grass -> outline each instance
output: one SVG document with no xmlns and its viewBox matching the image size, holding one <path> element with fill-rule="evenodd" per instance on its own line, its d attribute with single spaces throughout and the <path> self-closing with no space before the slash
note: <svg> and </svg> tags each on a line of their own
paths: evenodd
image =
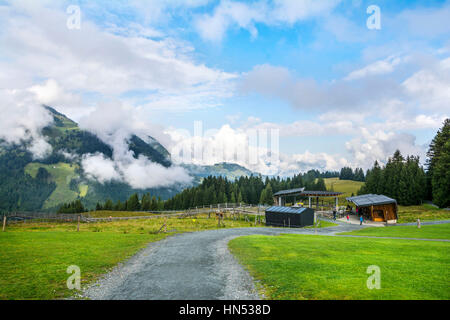
<svg viewBox="0 0 450 320">
<path fill-rule="evenodd" d="M 401 223 L 416 222 L 419 217 L 421 221 L 438 220 L 450 220 L 450 210 L 446 210 L 437 208 L 428 204 L 424 204 L 417 206 L 398 206 L 398 222 Z"/>
<path fill-rule="evenodd" d="M 308 228 L 307 229 L 316 227 L 317 228 L 322 228 L 333 227 L 338 226 L 338 224 L 323 220 L 318 220 L 316 224 L 316 226 L 309 226 L 304 228 Z"/>
<path fill-rule="evenodd" d="M 161 239 L 164 235 L 142 234 L 124 234 L 100 232 L 101 233 L 45 231 L 46 232 L 10 232 L 0 235 L 1 254 L 2 258 L 0 262 L 2 273 L 0 277 L 0 299 L 46 299 L 63 298 L 69 296 L 70 292 L 66 289 L 65 284 L 69 275 L 65 272 L 69 265 L 76 265 L 80 267 L 83 284 L 89 283 L 99 275 L 107 271 L 119 262 L 129 257 L 139 249 L 143 247 L 149 242 Z"/>
<path fill-rule="evenodd" d="M 81 184 L 80 186 L 79 184 L 79 194 L 81 198 L 82 196 L 82 198 L 86 196 L 88 191 L 89 187 L 90 186 Z"/>
<path fill-rule="evenodd" d="M 50 174 L 53 180 L 57 186 L 55 190 L 45 202 L 42 209 L 52 208 L 57 206 L 63 203 L 67 203 L 76 200 L 79 195 L 85 191 L 87 192 L 87 190 L 80 190 L 80 193 L 75 191 L 71 190 L 69 185 L 71 180 L 77 176 L 75 172 L 76 166 L 61 162 L 61 163 L 49 165 L 46 165 L 38 163 L 32 163 L 28 164 L 25 168 L 25 172 L 29 174 L 33 177 L 35 177 L 39 168 L 42 167 L 46 169 Z"/>
<path fill-rule="evenodd" d="M 355 238 L 303 235 L 283 235 L 279 236 L 247 236 L 234 239 L 229 244 L 231 251 L 259 283 L 260 292 L 268 299 L 350 299 L 354 300 L 403 299 L 419 300 L 424 299 L 450 299 L 449 283 L 450 279 L 450 243 L 440 242 Z M 366 272 L 370 265 L 379 265 L 381 272 L 381 289 L 368 290 L 366 283 L 369 276 Z"/>
<path fill-rule="evenodd" d="M 0 232 L 0 299 L 56 299 L 70 296 L 75 293 L 66 289 L 66 283 L 68 276 L 65 269 L 72 264 L 81 267 L 82 285 L 90 283 L 113 267 L 119 262 L 127 259 L 150 242 L 156 241 L 177 233 L 217 229 L 217 220 L 213 218 L 200 217 L 183 219 L 171 218 L 167 220 L 167 233 L 157 233 L 165 219 L 131 220 L 80 224 L 80 232 L 76 232 L 76 224 L 68 223 L 21 223 L 11 224 L 7 226 L 6 232 Z M 255 225 L 251 222 L 224 220 L 226 228 L 249 227 Z"/>
<path fill-rule="evenodd" d="M 420 229 L 415 226 L 403 226 L 381 227 L 371 227 L 349 232 L 339 233 L 345 235 L 369 236 L 384 237 L 392 237 L 411 238 L 434 239 L 446 239 L 450 240 L 450 224 L 439 224 L 437 225 L 422 225 Z"/>
<path fill-rule="evenodd" d="M 145 216 L 149 216 L 156 215 L 151 213 L 145 212 L 124 211 L 116 211 L 100 210 L 98 211 L 91 211 L 84 214 L 85 216 L 89 216 L 93 218 L 97 218 L 114 217 L 128 217 Z M 180 213 L 182 212 L 181 210 Z"/>
<path fill-rule="evenodd" d="M 353 194 L 356 195 L 358 191 L 364 183 L 364 182 L 345 180 L 339 180 L 339 178 L 327 178 L 323 180 L 325 180 L 325 185 L 326 183 L 327 190 L 332 190 L 335 192 L 341 192 L 344 194 L 340 197 L 342 198 L 349 197 Z"/>
</svg>

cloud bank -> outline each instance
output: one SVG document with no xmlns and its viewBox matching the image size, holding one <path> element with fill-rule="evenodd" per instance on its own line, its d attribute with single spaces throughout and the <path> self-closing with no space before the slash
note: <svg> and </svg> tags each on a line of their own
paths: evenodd
<svg viewBox="0 0 450 320">
<path fill-rule="evenodd" d="M 53 117 L 36 101 L 32 95 L 25 91 L 17 90 L 0 90 L 0 139 L 9 144 L 20 144 L 25 143 L 28 150 L 33 154 L 34 158 L 39 159 L 44 157 L 50 153 L 52 149 L 41 133 L 42 129 L 53 122 Z"/>
</svg>

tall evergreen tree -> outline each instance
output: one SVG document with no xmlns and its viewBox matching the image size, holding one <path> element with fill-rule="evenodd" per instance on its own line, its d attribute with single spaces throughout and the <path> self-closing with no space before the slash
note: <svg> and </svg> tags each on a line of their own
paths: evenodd
<svg viewBox="0 0 450 320">
<path fill-rule="evenodd" d="M 448 200 L 449 189 L 447 180 L 448 176 L 448 172 L 444 171 L 448 168 L 448 149 L 447 145 L 450 140 L 450 120 L 448 117 L 444 122 L 442 127 L 433 139 L 429 147 L 427 154 L 427 176 L 428 198 L 432 198 L 433 202 L 440 206 L 444 207 L 449 205 Z"/>
</svg>

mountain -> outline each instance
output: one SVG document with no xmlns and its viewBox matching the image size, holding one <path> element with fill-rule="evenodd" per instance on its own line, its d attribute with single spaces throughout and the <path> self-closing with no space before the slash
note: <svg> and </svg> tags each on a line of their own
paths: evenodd
<svg viewBox="0 0 450 320">
<path fill-rule="evenodd" d="M 43 159 L 34 160 L 31 153 L 27 150 L 27 141 L 20 144 L 10 145 L 0 142 L 0 211 L 11 211 L 15 210 L 32 211 L 36 210 L 55 211 L 63 203 L 81 199 L 85 206 L 92 208 L 99 201 L 103 202 L 109 199 L 125 201 L 132 194 L 136 192 L 141 193 L 149 192 L 153 195 L 166 199 L 181 191 L 183 186 L 171 188 L 160 188 L 140 190 L 134 189 L 124 182 L 114 182 L 100 183 L 87 178 L 81 169 L 80 160 L 85 154 L 102 154 L 107 158 L 112 158 L 113 149 L 92 133 L 79 128 L 77 123 L 50 107 L 46 107 L 53 117 L 53 123 L 42 130 L 43 135 L 52 148 L 52 153 Z M 128 149 L 133 152 L 133 157 L 137 158 L 142 155 L 152 161 L 166 167 L 171 166 L 170 154 L 157 140 L 149 136 L 145 140 L 133 134 L 127 142 Z"/>
<path fill-rule="evenodd" d="M 186 186 L 180 185 L 170 188 L 134 189 L 129 185 L 123 182 L 114 181 L 101 183 L 88 178 L 80 166 L 83 155 L 92 154 L 101 154 L 110 160 L 113 156 L 113 149 L 94 134 L 88 131 L 80 129 L 77 123 L 50 107 L 45 106 L 53 117 L 53 123 L 42 130 L 43 135 L 52 148 L 52 153 L 43 159 L 35 160 L 32 155 L 27 149 L 28 142 L 12 145 L 6 144 L 0 140 L 0 211 L 54 211 L 63 203 L 69 202 L 80 199 L 87 208 L 94 208 L 97 202 L 104 202 L 108 199 L 124 201 L 134 193 L 144 194 L 148 192 L 163 199 L 168 199 L 183 190 Z M 172 165 L 170 154 L 157 140 L 150 136 L 144 137 L 133 135 L 126 142 L 128 150 L 132 152 L 134 159 L 142 156 L 167 168 Z M 222 163 L 210 166 L 183 165 L 193 178 L 193 184 L 200 183 L 203 178 L 210 175 L 227 177 L 232 180 L 243 175 L 250 176 L 252 172 L 236 164 Z"/>
<path fill-rule="evenodd" d="M 200 179 L 205 178 L 209 176 L 213 176 L 217 177 L 219 176 L 226 177 L 227 179 L 232 181 L 242 176 L 248 176 L 255 175 L 255 173 L 240 165 L 231 163 L 220 163 L 213 165 L 201 165 L 183 164 L 182 166 L 187 169 L 189 173 L 196 177 Z"/>
</svg>

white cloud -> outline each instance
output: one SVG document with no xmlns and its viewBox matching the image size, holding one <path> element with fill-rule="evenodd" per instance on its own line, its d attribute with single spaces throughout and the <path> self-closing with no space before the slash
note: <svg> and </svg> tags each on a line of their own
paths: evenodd
<svg viewBox="0 0 450 320">
<path fill-rule="evenodd" d="M 399 14 L 389 20 L 388 20 L 391 30 L 397 30 L 400 32 L 404 33 L 406 27 L 410 34 L 414 34 L 416 36 L 420 36 L 428 38 L 432 38 L 450 33 L 450 25 L 448 22 L 448 18 L 450 15 L 450 4 L 448 1 L 440 7 L 431 8 L 417 7 L 414 9 L 408 9 L 403 11 Z"/>
<path fill-rule="evenodd" d="M 123 179 L 130 185 L 135 188 L 140 189 L 162 187 L 169 187 L 175 185 L 189 185 L 192 181 L 192 179 L 184 168 L 175 166 L 167 168 L 156 163 L 150 161 L 144 157 L 140 156 L 140 157 L 129 162 L 119 162 L 118 165 L 123 174 Z"/>
<path fill-rule="evenodd" d="M 109 182 L 115 180 L 119 181 L 123 179 L 122 178 L 116 168 L 114 161 L 105 157 L 103 154 L 97 154 L 93 155 L 91 154 L 83 155 L 81 165 L 87 177 L 97 181 L 101 183 Z"/>
<path fill-rule="evenodd" d="M 394 56 L 392 56 L 385 59 L 374 62 L 368 65 L 361 69 L 353 71 L 344 79 L 347 80 L 355 80 L 363 78 L 374 75 L 382 75 L 394 72 L 396 66 L 403 62 L 407 61 L 407 58 L 403 58 Z"/>
<path fill-rule="evenodd" d="M 276 124 L 262 124 L 253 122 L 254 126 L 247 125 L 246 127 L 234 128 L 228 125 L 224 125 L 218 130 L 207 132 L 198 136 L 192 136 L 188 133 L 175 130 L 168 132 L 177 143 L 171 151 L 173 157 L 179 162 L 203 165 L 211 165 L 223 162 L 231 162 L 236 163 L 258 173 L 265 175 L 276 175 L 287 176 L 312 169 L 327 170 L 337 170 L 349 163 L 341 156 L 324 153 L 312 153 L 307 150 L 303 153 L 289 155 L 279 151 L 277 136 L 272 130 L 277 130 L 281 128 Z M 176 157 L 180 152 L 187 152 L 188 157 Z M 289 132 L 285 134 L 304 135 L 306 132 Z M 194 150 L 199 150 L 198 154 Z"/>
<path fill-rule="evenodd" d="M 80 100 L 75 97 L 85 95 L 117 98 L 127 94 L 133 100 L 133 94 L 137 92 L 142 105 L 149 107 L 166 106 L 171 103 L 181 105 L 178 109 L 187 109 L 205 107 L 219 104 L 222 98 L 228 96 L 236 75 L 207 67 L 196 62 L 192 55 L 192 48 L 189 44 L 166 37 L 156 40 L 146 37 L 141 31 L 126 34 L 108 32 L 83 18 L 80 30 L 69 30 L 66 26 L 67 14 L 63 11 L 38 4 L 29 5 L 13 2 L 0 10 L 2 29 L 0 33 L 1 57 L 0 68 L 8 73 L 8 77 L 0 76 L 0 88 L 31 88 L 42 100 L 65 104 L 69 103 L 76 104 Z M 35 79 L 43 79 L 47 81 L 44 85 L 36 85 Z"/>
<path fill-rule="evenodd" d="M 41 134 L 41 130 L 53 121 L 52 117 L 30 94 L 25 91 L 19 90 L 0 90 L 0 121 L 0 140 L 4 140 L 7 144 L 19 144 L 23 142 L 27 143 L 29 152 L 32 152 L 35 158 L 42 158 L 46 155 L 51 152 L 51 147 Z"/>
<path fill-rule="evenodd" d="M 182 167 L 172 167 L 166 168 L 159 164 L 151 162 L 146 158 L 141 156 L 137 159 L 130 157 L 125 157 L 112 160 L 105 157 L 101 154 L 89 154 L 83 156 L 81 163 L 83 169 L 87 177 L 102 183 L 113 181 L 119 181 L 124 182 L 136 189 L 141 189 L 167 187 L 183 184 L 190 184 L 192 179 Z"/>
<path fill-rule="evenodd" d="M 400 150 L 403 155 L 416 155 L 420 156 L 422 162 L 425 160 L 426 146 L 421 146 L 416 144 L 416 137 L 410 134 L 405 133 L 387 132 L 380 130 L 373 132 L 366 129 L 362 128 L 360 132 L 361 136 L 357 137 L 346 143 L 346 147 L 353 160 L 352 163 L 357 166 L 360 166 L 367 169 L 371 167 L 376 160 L 384 164 L 390 156 L 391 157 L 396 150 Z"/>
<path fill-rule="evenodd" d="M 152 136 L 158 140 L 163 140 L 169 143 L 170 138 L 162 133 L 160 127 L 156 127 L 142 117 L 142 111 L 133 107 L 124 105 L 118 101 L 109 103 L 100 103 L 94 111 L 80 120 L 80 127 L 96 134 L 99 138 L 112 147 L 113 151 L 113 159 L 107 159 L 100 155 L 90 155 L 84 158 L 82 162 L 83 168 L 88 175 L 102 183 L 112 180 L 124 181 L 134 188 L 140 189 L 162 187 L 167 187 L 178 184 L 184 185 L 191 183 L 191 178 L 183 168 L 175 166 L 167 168 L 140 155 L 136 160 L 134 153 L 129 149 L 128 142 L 132 135 L 140 136 L 145 141 L 149 140 L 148 136 Z"/>
<path fill-rule="evenodd" d="M 35 94 L 39 102 L 46 105 L 51 105 L 55 106 L 64 105 L 65 108 L 72 106 L 80 107 L 82 105 L 81 98 L 78 96 L 64 91 L 64 89 L 53 79 L 49 79 L 41 85 L 35 85 L 30 88 L 29 91 Z"/>
<path fill-rule="evenodd" d="M 450 112 L 450 57 L 441 61 L 434 66 L 429 68 L 420 70 L 407 79 L 402 84 L 402 86 L 415 101 L 419 102 L 422 108 L 426 110 L 436 110 Z"/>
<path fill-rule="evenodd" d="M 249 3 L 237 1 L 223 0 L 215 8 L 213 14 L 204 14 L 198 17 L 195 21 L 195 26 L 201 37 L 206 40 L 216 42 L 221 41 L 229 29 L 235 27 L 247 30 L 254 39 L 258 34 L 256 24 L 261 23 L 272 26 L 287 24 L 293 24 L 299 21 L 303 21 L 315 17 L 326 15 L 334 9 L 342 0 L 323 0 L 319 1 L 307 0 L 276 0 L 272 1 L 262 0 L 256 1 Z"/>
</svg>

